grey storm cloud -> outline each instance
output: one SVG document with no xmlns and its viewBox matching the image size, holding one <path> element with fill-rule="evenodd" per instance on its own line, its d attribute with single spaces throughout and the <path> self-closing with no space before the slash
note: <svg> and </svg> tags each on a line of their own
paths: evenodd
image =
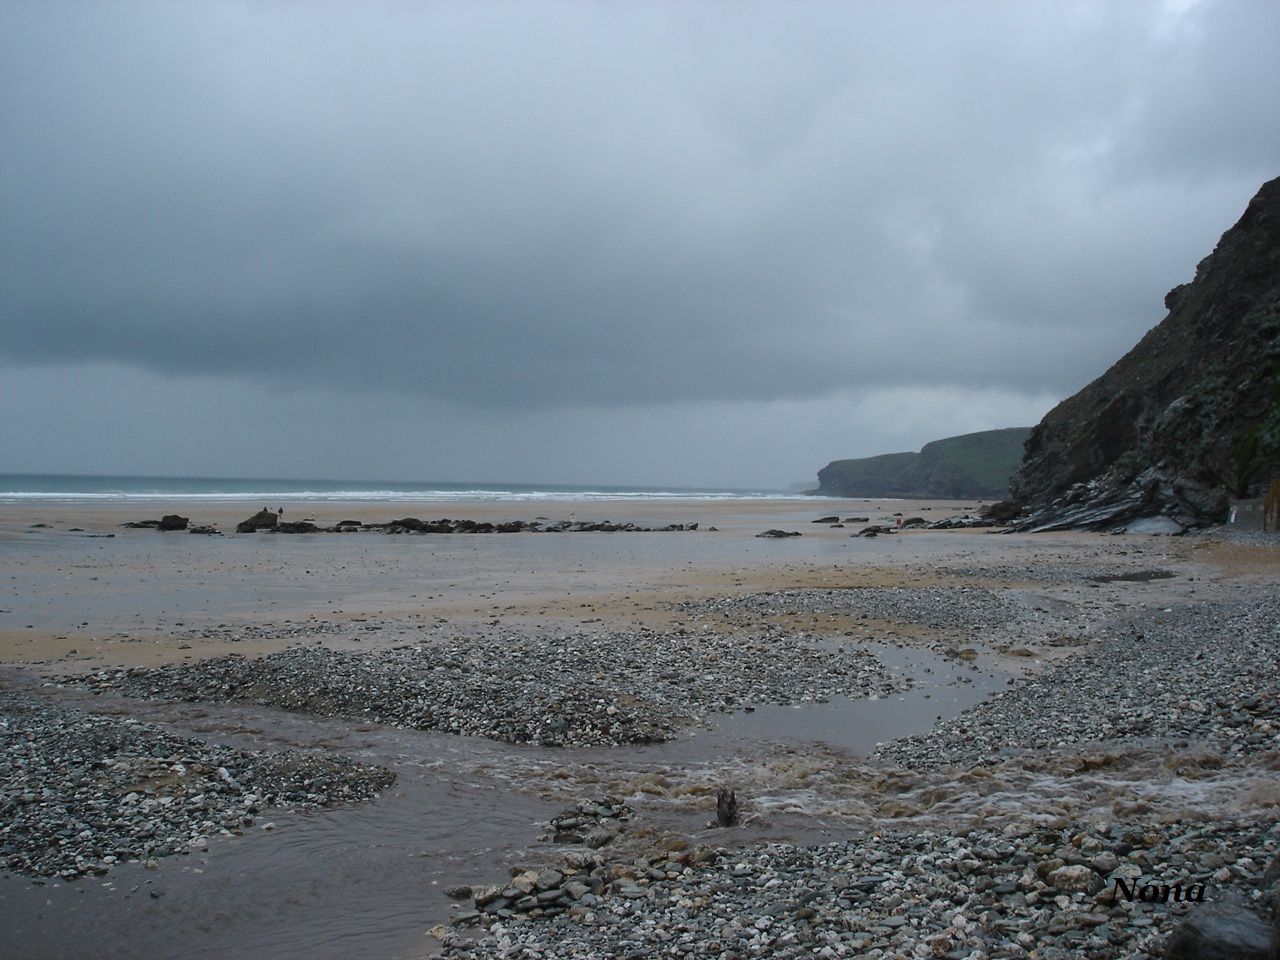
<svg viewBox="0 0 1280 960">
<path fill-rule="evenodd" d="M 1269 2 L 1010 3 L 529 3 L 8 3 L 0 11 L 0 360 L 14 365 L 120 363 L 170 375 L 239 377 L 281 386 L 393 391 L 494 408 L 804 399 L 853 386 L 949 385 L 1069 393 L 1093 377 L 1160 318 L 1163 291 L 1184 280 L 1262 182 L 1280 172 L 1280 4 Z"/>
</svg>

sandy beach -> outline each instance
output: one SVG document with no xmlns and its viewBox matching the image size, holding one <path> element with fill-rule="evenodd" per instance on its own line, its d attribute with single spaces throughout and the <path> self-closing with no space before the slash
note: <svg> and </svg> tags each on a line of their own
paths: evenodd
<svg viewBox="0 0 1280 960">
<path fill-rule="evenodd" d="M 5 770 L 3 797 L 11 816 L 0 899 L 10 957 L 199 957 L 648 956 L 663 951 L 689 956 L 1155 956 L 1190 904 L 1116 901 L 1114 881 L 1138 876 L 1205 885 L 1208 899 L 1254 896 L 1280 843 L 1273 760 L 1280 750 L 1272 587 L 1280 562 L 1275 545 L 1213 533 L 1177 538 L 1085 534 L 1005 535 L 980 528 L 853 536 L 866 523 L 813 523 L 830 514 L 893 526 L 899 514 L 935 520 L 975 511 L 976 503 L 796 500 L 287 504 L 285 520 L 386 522 L 399 517 L 698 525 L 698 530 L 495 534 L 233 534 L 235 524 L 265 503 L 0 504 L 0 652 L 7 735 L 24 761 Z M 221 537 L 121 527 L 170 512 L 228 532 Z M 716 794 L 732 788 L 741 810 L 734 826 L 716 826 Z M 768 528 L 799 531 L 801 537 L 758 539 Z"/>
</svg>

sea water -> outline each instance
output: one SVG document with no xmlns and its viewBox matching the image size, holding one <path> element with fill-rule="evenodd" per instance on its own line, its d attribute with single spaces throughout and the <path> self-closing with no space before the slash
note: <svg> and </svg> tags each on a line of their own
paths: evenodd
<svg viewBox="0 0 1280 960">
<path fill-rule="evenodd" d="M 780 491 L 732 489 L 710 487 L 696 488 L 491 482 L 373 481 L 302 479 L 222 478 L 29 474 L 0 474 L 0 504 L 28 501 L 68 502 L 196 500 L 262 502 L 399 501 L 561 501 L 697 499 L 716 500 L 751 499 L 809 499 L 806 495 Z"/>
</svg>

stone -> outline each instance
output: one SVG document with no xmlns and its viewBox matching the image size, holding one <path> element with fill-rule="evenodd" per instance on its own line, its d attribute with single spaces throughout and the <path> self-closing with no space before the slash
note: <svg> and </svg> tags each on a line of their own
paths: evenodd
<svg viewBox="0 0 1280 960">
<path fill-rule="evenodd" d="M 1237 904 L 1215 904 L 1195 911 L 1188 916 L 1169 938 L 1164 953 L 1165 960 L 1274 960 L 1273 943 L 1280 946 L 1280 931 L 1275 931 L 1252 911 Z"/>
<path fill-rule="evenodd" d="M 1144 517 L 1132 521 L 1122 528 L 1123 532 L 1131 534 L 1170 535 L 1182 534 L 1186 528 L 1171 517 L 1163 516 L 1154 517 Z"/>
<path fill-rule="evenodd" d="M 1087 866 L 1076 864 L 1069 864 L 1053 869 L 1046 877 L 1046 881 L 1052 886 L 1065 891 L 1093 893 L 1103 888 L 1105 883 L 1101 877 Z"/>
<path fill-rule="evenodd" d="M 538 874 L 535 881 L 536 888 L 543 891 L 560 887 L 564 879 L 563 874 L 555 870 L 545 870 Z"/>
<path fill-rule="evenodd" d="M 252 516 L 237 524 L 236 533 L 250 533 L 265 529 L 274 529 L 279 521 L 279 515 L 265 508 Z"/>
</svg>

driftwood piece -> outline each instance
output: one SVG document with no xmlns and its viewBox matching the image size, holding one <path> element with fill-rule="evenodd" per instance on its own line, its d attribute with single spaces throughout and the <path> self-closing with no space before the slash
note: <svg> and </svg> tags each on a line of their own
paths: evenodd
<svg viewBox="0 0 1280 960">
<path fill-rule="evenodd" d="M 719 827 L 728 827 L 737 824 L 739 816 L 738 805 L 735 791 L 721 786 L 717 793 L 716 810 L 716 821 Z"/>
</svg>

